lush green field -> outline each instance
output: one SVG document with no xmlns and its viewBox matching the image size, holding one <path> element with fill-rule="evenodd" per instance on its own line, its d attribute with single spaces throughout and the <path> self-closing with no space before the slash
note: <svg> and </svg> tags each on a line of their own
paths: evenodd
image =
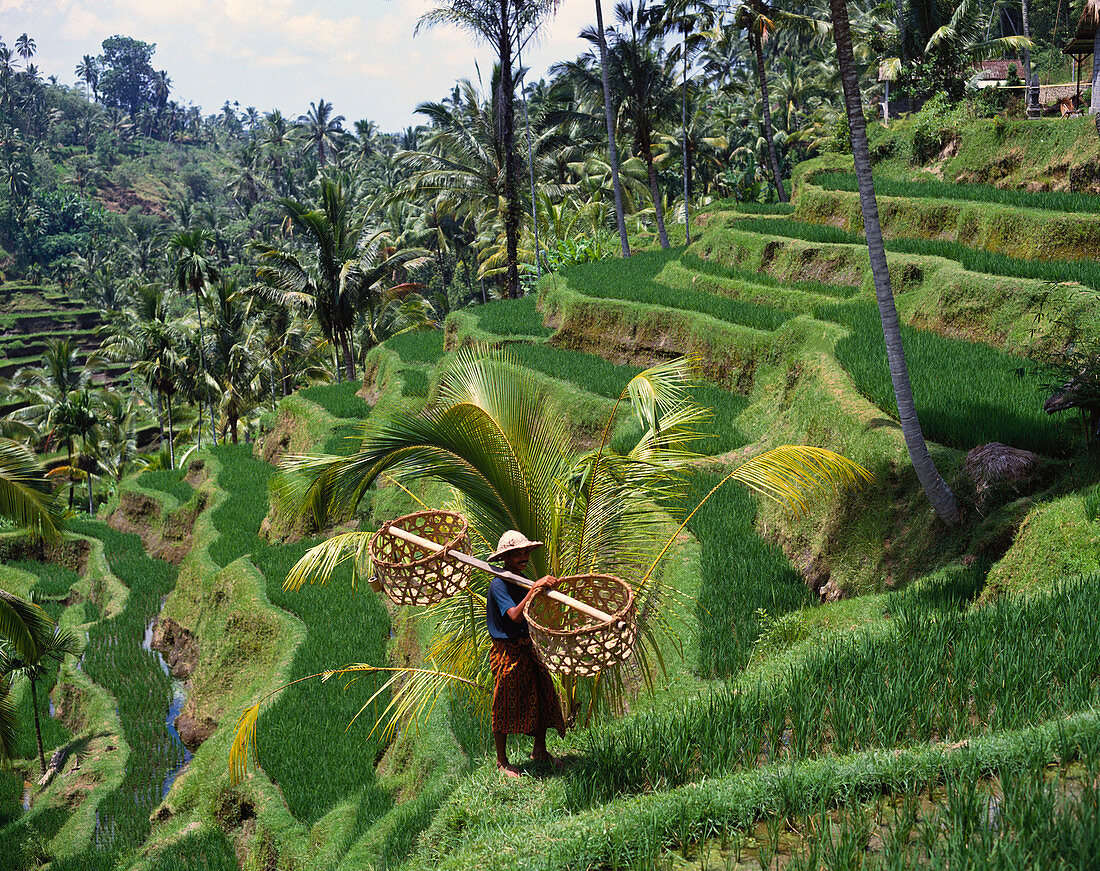
<svg viewBox="0 0 1100 871">
<path fill-rule="evenodd" d="M 918 414 L 927 439 L 964 450 L 993 441 L 1057 456 L 1074 450 L 1079 439 L 1078 428 L 1072 419 L 1047 415 L 1041 407 L 1046 395 L 1028 360 L 980 343 L 951 338 L 902 325 L 902 337 Z M 861 302 L 819 310 L 819 317 L 844 323 L 852 333 L 837 344 L 837 358 L 850 373 L 859 390 L 886 412 L 896 414 L 895 398 L 887 364 L 880 317 L 874 304 Z"/>
<path fill-rule="evenodd" d="M 194 493 L 193 487 L 183 479 L 184 471 L 179 469 L 173 470 L 166 469 L 142 473 L 137 480 L 140 485 L 145 488 L 165 493 L 173 497 L 181 504 L 187 502 Z"/>
<path fill-rule="evenodd" d="M 115 531 L 96 521 L 73 521 L 69 527 L 79 533 L 101 539 L 110 570 L 130 589 L 122 612 L 92 625 L 81 666 L 90 678 L 106 687 L 117 700 L 120 721 L 130 750 L 122 784 L 99 804 L 90 852 L 84 863 L 72 867 L 111 867 L 118 856 L 142 844 L 150 830 L 149 814 L 162 800 L 164 778 L 182 764 L 184 748 L 166 732 L 165 721 L 172 690 L 156 654 L 142 648 L 143 635 L 160 610 L 162 598 L 171 590 L 177 574 L 173 565 L 146 556 L 140 537 Z"/>
<path fill-rule="evenodd" d="M 216 509 L 212 517 L 220 536 L 210 549 L 212 559 L 223 566 L 246 554 L 265 576 L 270 600 L 294 614 L 308 626 L 308 636 L 299 648 L 289 676 L 291 680 L 352 662 L 384 663 L 390 628 L 388 617 L 377 596 L 365 588 L 351 591 L 348 572 L 338 572 L 326 587 L 307 586 L 294 593 L 281 589 L 287 572 L 315 540 L 308 540 L 292 545 L 272 546 L 256 534 L 268 507 L 268 481 L 274 469 L 251 455 L 251 445 L 226 446 L 214 449 L 222 469 L 217 483 L 233 496 Z M 382 746 L 377 738 L 366 737 L 383 705 L 366 709 L 350 732 L 344 731 L 363 703 L 373 692 L 376 679 L 365 677 L 345 692 L 341 683 L 306 682 L 286 690 L 263 712 L 259 724 L 258 760 L 281 789 L 294 817 L 310 825 L 341 800 L 366 795 L 374 781 L 374 762 Z"/>
<path fill-rule="evenodd" d="M 541 314 L 537 310 L 537 296 L 532 294 L 516 300 L 503 300 L 491 302 L 476 308 L 479 326 L 488 333 L 500 336 L 510 336 L 519 335 L 541 337 L 547 337 L 553 334 L 553 329 L 544 326 Z"/>
<path fill-rule="evenodd" d="M 682 265 L 696 272 L 769 287 L 790 288 L 829 297 L 844 298 L 850 297 L 859 291 L 858 286 L 840 285 L 816 281 L 782 281 L 764 273 L 751 272 L 714 260 L 701 257 L 689 248 L 682 253 L 679 259 Z"/>
<path fill-rule="evenodd" d="M 720 320 L 768 331 L 774 330 L 791 316 L 776 308 L 729 298 L 691 289 L 672 289 L 656 283 L 653 278 L 664 264 L 681 256 L 682 247 L 665 251 L 642 252 L 632 255 L 630 259 L 581 264 L 564 269 L 561 274 L 575 289 L 587 296 L 604 299 L 620 299 L 707 314 Z"/>
<path fill-rule="evenodd" d="M 335 417 L 356 419 L 368 417 L 371 407 L 356 393 L 363 387 L 358 380 L 337 383 L 316 385 L 299 391 L 299 395 L 319 405 Z"/>
<path fill-rule="evenodd" d="M 1091 618 L 1100 604 L 1100 577 L 1066 582 L 1052 594 L 1026 603 L 1008 601 L 965 613 L 929 600 L 910 600 L 895 610 L 886 629 L 830 638 L 804 654 L 779 681 L 746 691 L 721 690 L 693 701 L 681 712 L 637 715 L 588 734 L 580 760 L 568 777 L 576 807 L 587 807 L 625 793 L 666 788 L 769 762 L 805 759 L 825 752 L 837 755 L 939 739 L 957 741 L 972 735 L 1013 730 L 1094 707 L 1098 701 L 1097 681 L 1100 676 L 1100 641 Z"/>
<path fill-rule="evenodd" d="M 888 251 L 939 257 L 959 262 L 965 269 L 975 272 L 1052 282 L 1075 282 L 1100 291 L 1100 261 L 1026 260 L 987 251 L 977 250 L 956 242 L 896 238 L 885 240 L 885 246 Z M 752 232 L 799 239 L 810 242 L 834 244 L 866 244 L 863 235 L 828 226 L 787 219 L 746 218 L 736 222 L 735 227 Z"/>
<path fill-rule="evenodd" d="M 1100 195 L 1075 192 L 1035 192 L 1023 190 L 999 188 L 983 184 L 972 184 L 924 179 L 917 181 L 888 178 L 876 176 L 874 180 L 876 194 L 883 196 L 938 200 L 960 200 L 1035 209 L 1095 215 L 1100 213 Z M 854 173 L 829 172 L 816 174 L 813 178 L 813 184 L 831 190 L 857 192 L 858 187 Z"/>
</svg>

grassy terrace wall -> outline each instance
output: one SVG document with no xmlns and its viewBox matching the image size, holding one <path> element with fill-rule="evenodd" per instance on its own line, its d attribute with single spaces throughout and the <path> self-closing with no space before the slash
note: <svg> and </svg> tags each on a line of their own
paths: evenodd
<svg viewBox="0 0 1100 871">
<path fill-rule="evenodd" d="M 1100 250 L 1100 213 L 1080 212 L 1069 213 L 985 202 L 888 196 L 879 194 L 877 198 L 884 237 L 952 241 L 977 249 L 1033 260 L 1076 260 L 1093 261 Z M 796 205 L 794 216 L 801 221 L 828 225 L 861 233 L 864 224 L 857 191 L 822 188 L 816 181 L 831 172 L 852 172 L 850 158 L 842 161 L 831 155 L 800 164 L 793 200 Z"/>
</svg>

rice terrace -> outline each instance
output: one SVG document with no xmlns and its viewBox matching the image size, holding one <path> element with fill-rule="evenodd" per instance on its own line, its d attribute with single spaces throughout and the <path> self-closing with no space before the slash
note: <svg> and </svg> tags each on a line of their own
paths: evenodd
<svg viewBox="0 0 1100 871">
<path fill-rule="evenodd" d="M 42 9 L 0 12 L 0 871 L 337 869 L 341 871 L 1087 869 L 1100 863 L 1100 1 L 638 2 L 595 9 L 576 54 L 523 64 L 571 8 L 566 4 L 437 0 L 401 27 L 422 41 L 442 33 L 470 49 L 469 76 L 426 93 L 402 131 L 343 116 L 326 100 L 262 111 L 233 101 L 206 113 L 153 60 L 173 33 L 99 37 L 55 69 L 73 37 Z M 251 98 L 251 74 L 221 81 Z"/>
</svg>

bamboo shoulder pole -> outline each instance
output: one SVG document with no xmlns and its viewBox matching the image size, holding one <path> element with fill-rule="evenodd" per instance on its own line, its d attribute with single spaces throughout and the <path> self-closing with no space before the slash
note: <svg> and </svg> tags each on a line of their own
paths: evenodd
<svg viewBox="0 0 1100 871">
<path fill-rule="evenodd" d="M 508 571 L 497 568 L 482 560 L 454 550 L 449 550 L 448 554 L 463 563 L 529 589 L 534 585 L 531 580 Z M 556 590 L 549 590 L 543 595 L 605 623 L 611 622 L 614 618 L 609 614 Z M 417 535 L 390 525 L 387 530 L 390 534 L 430 551 L 438 552 L 444 550 L 443 546 Z"/>
</svg>

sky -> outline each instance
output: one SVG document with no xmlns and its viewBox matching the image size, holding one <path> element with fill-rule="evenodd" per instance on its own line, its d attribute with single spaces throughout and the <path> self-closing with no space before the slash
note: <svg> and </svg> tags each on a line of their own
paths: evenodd
<svg viewBox="0 0 1100 871">
<path fill-rule="evenodd" d="M 157 44 L 152 66 L 167 71 L 172 81 L 172 99 L 201 106 L 205 115 L 218 111 L 227 99 L 266 112 L 278 107 L 288 117 L 298 117 L 321 98 L 334 104 L 336 114 L 345 115 L 347 128 L 363 117 L 376 121 L 383 131 L 394 132 L 423 120 L 414 114 L 417 103 L 442 99 L 460 77 L 477 81 L 478 66 L 486 83 L 494 62 L 492 48 L 455 29 L 439 26 L 412 36 L 417 19 L 433 6 L 431 0 L 105 0 L 0 0 L 0 37 L 13 49 L 16 37 L 25 32 L 37 42 L 36 63 L 43 78 L 55 74 L 63 84 L 76 84 L 74 69 L 84 54 L 99 55 L 103 39 L 118 34 Z M 564 1 L 540 38 L 525 50 L 523 60 L 535 80 L 555 61 L 574 58 L 589 47 L 576 34 L 595 20 L 593 2 Z"/>
</svg>

